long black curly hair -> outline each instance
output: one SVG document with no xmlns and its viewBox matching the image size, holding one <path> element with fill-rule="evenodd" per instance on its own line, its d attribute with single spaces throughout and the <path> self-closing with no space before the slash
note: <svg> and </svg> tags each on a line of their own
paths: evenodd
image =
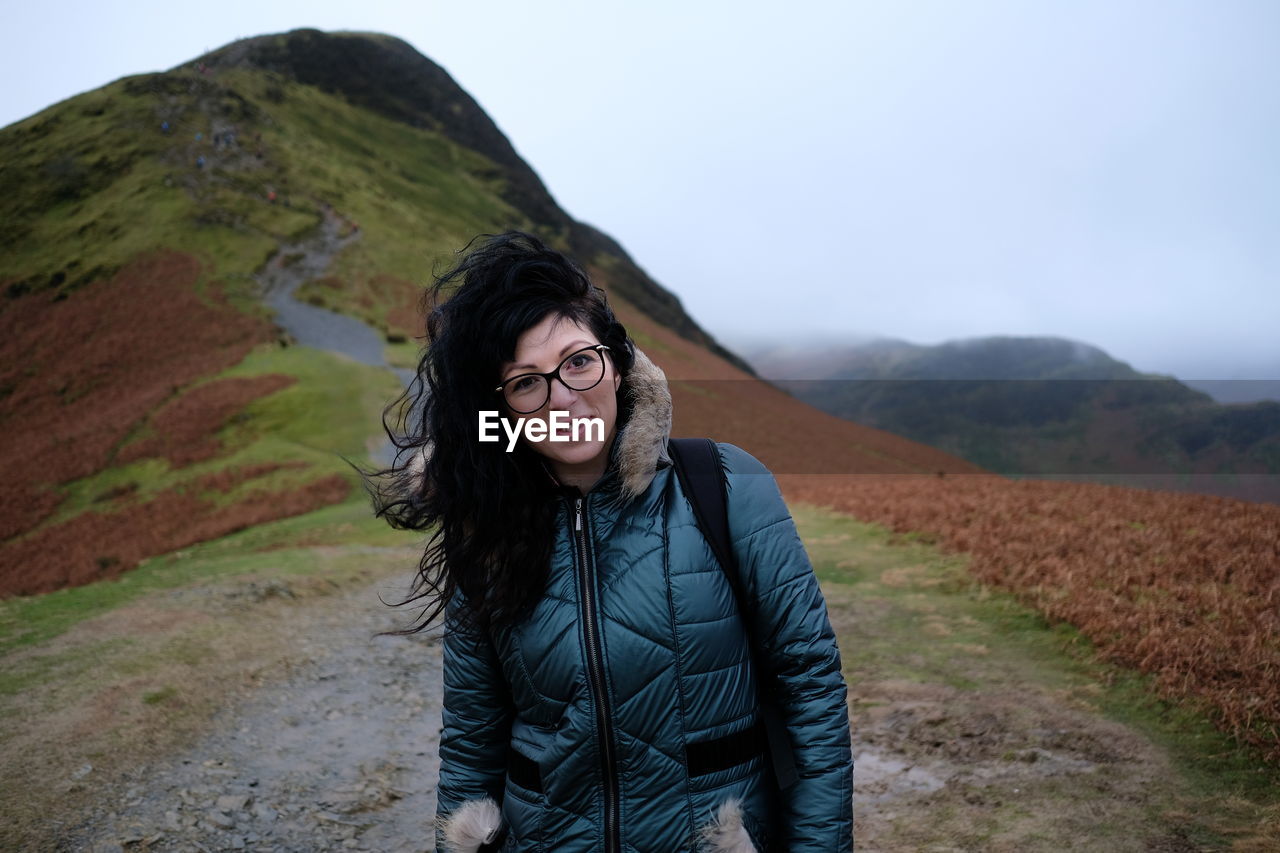
<svg viewBox="0 0 1280 853">
<path fill-rule="evenodd" d="M 502 442 L 479 442 L 478 411 L 499 408 L 494 392 L 503 362 L 513 361 L 518 337 L 553 313 L 588 327 L 606 346 L 621 377 L 615 439 L 630 418 L 632 405 L 627 378 L 635 359 L 634 345 L 608 305 L 605 292 L 593 284 L 578 264 L 526 232 L 510 231 L 499 235 L 481 234 L 460 251 L 461 258 L 423 293 L 422 309 L 426 314 L 426 344 L 413 381 L 383 412 L 383 426 L 397 450 L 390 468 L 361 473 L 377 514 L 397 529 L 431 530 L 412 589 L 396 606 L 427 599 L 416 624 L 383 634 L 412 634 L 427 628 L 460 590 L 468 606 L 457 610 L 463 626 L 490 630 L 519 621 L 539 599 L 547 581 L 555 535 L 553 487 L 541 456 L 522 443 L 509 453 Z"/>
</svg>

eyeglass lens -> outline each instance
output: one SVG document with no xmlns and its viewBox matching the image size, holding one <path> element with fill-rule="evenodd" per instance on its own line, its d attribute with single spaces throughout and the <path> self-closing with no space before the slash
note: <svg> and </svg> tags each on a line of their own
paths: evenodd
<svg viewBox="0 0 1280 853">
<path fill-rule="evenodd" d="M 569 355 L 560 365 L 557 373 L 565 385 L 574 390 L 581 391 L 588 390 L 600 382 L 604 374 L 604 362 L 602 354 L 596 350 L 586 349 Z M 507 405 L 516 413 L 531 413 L 541 408 L 550 399 L 550 387 L 546 376 L 532 374 L 519 377 L 504 386 L 503 391 Z"/>
</svg>

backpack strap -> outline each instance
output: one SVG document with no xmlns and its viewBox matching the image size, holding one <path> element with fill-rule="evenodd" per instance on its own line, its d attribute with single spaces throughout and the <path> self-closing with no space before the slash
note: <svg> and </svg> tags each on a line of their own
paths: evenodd
<svg viewBox="0 0 1280 853">
<path fill-rule="evenodd" d="M 669 439 L 668 448 L 682 488 L 691 503 L 697 522 L 734 589 L 735 595 L 742 604 L 743 597 L 736 559 L 731 545 L 727 513 L 727 488 L 723 469 L 715 442 L 708 438 Z"/>
<path fill-rule="evenodd" d="M 737 561 L 731 543 L 727 514 L 727 485 L 717 446 L 713 439 L 706 438 L 668 439 L 669 452 L 681 486 L 692 506 L 699 527 L 712 549 L 734 593 L 740 616 L 750 639 L 749 626 L 747 622 L 746 595 L 742 585 Z M 765 695 L 761 703 L 761 713 L 766 735 L 768 756 L 777 788 L 785 791 L 799 780 L 794 751 L 775 698 L 769 694 L 776 683 L 762 685 Z M 757 653 L 752 642 L 751 652 L 757 672 L 763 672 L 759 666 Z"/>
</svg>

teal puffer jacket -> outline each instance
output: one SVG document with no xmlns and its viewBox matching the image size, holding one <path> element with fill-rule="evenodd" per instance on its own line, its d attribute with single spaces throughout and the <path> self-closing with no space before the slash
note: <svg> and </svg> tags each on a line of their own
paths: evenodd
<svg viewBox="0 0 1280 853">
<path fill-rule="evenodd" d="M 699 528 L 666 452 L 672 405 L 661 370 L 639 352 L 628 379 L 635 409 L 615 438 L 605 476 L 584 496 L 571 486 L 556 489 L 558 531 L 547 590 L 528 619 L 491 637 L 449 629 L 444 637 L 444 691 L 435 831 L 438 850 L 657 853 L 692 851 L 848 851 L 852 848 L 853 758 L 840 653 L 812 566 L 771 473 L 749 453 L 731 444 L 718 444 L 727 477 L 730 533 L 751 611 L 740 617 L 731 587 Z M 752 751 L 750 734 L 758 722 L 756 683 L 747 634 L 758 644 L 760 665 L 777 672 L 800 777 L 775 813 L 770 806 L 771 777 L 763 755 Z M 467 605 L 457 597 L 450 612 Z"/>
</svg>

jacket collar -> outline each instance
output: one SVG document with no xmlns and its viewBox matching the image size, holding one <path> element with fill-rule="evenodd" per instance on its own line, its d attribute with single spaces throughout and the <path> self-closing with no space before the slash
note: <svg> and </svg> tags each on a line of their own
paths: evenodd
<svg viewBox="0 0 1280 853">
<path fill-rule="evenodd" d="M 672 400 L 664 372 L 636 346 L 633 365 L 627 376 L 627 391 L 632 410 L 629 420 L 617 431 L 611 448 L 606 471 L 591 491 L 607 494 L 610 500 L 619 504 L 628 502 L 646 491 L 657 471 L 673 465 L 667 447 L 672 425 Z M 579 496 L 581 492 L 575 487 L 562 485 L 555 479 L 544 457 L 542 463 L 553 485 L 552 490 L 559 495 Z"/>
</svg>

